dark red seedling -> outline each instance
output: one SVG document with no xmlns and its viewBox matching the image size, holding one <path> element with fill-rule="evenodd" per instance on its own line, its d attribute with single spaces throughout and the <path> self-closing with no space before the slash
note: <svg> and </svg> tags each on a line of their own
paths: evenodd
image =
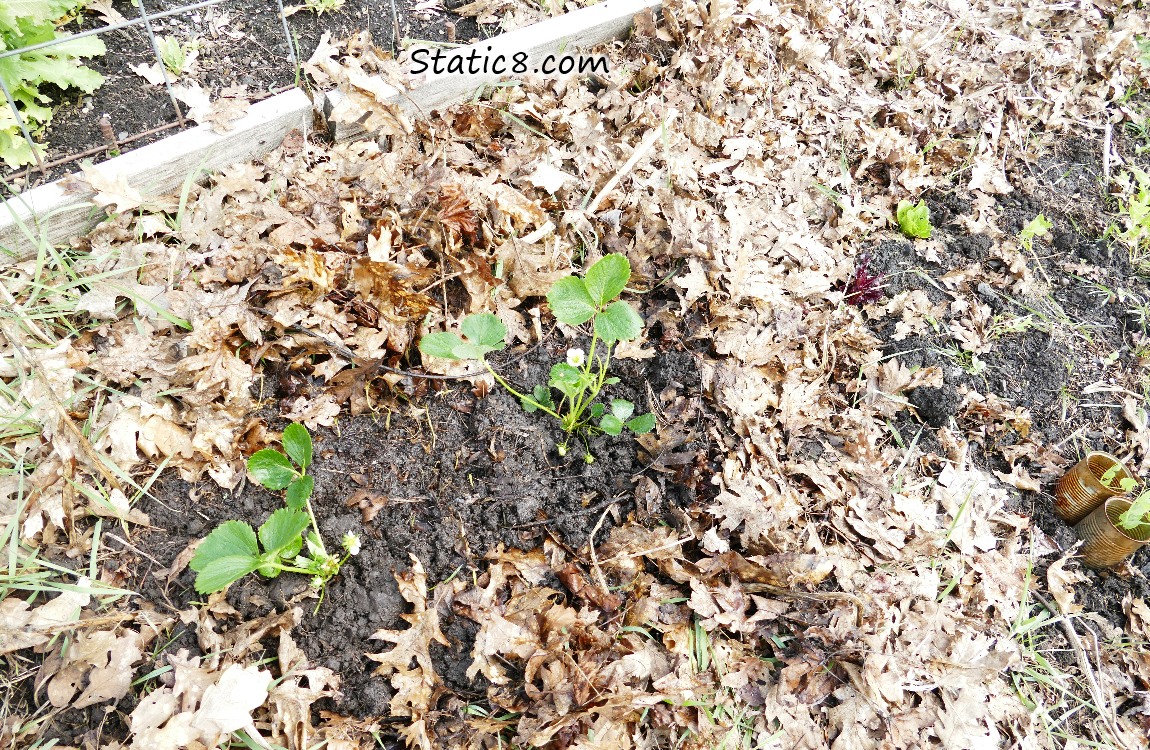
<svg viewBox="0 0 1150 750">
<path fill-rule="evenodd" d="M 863 254 L 858 261 L 854 275 L 848 283 L 845 290 L 845 300 L 858 307 L 881 300 L 884 296 L 883 288 L 885 279 L 884 273 L 872 273 L 869 267 L 870 261 L 870 254 Z"/>
</svg>

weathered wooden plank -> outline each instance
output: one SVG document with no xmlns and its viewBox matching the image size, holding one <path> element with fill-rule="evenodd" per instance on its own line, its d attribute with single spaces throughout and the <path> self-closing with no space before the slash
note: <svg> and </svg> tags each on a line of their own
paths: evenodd
<svg viewBox="0 0 1150 750">
<path fill-rule="evenodd" d="M 197 170 L 215 170 L 268 153 L 279 145 L 287 133 L 295 127 L 307 131 L 312 125 L 313 107 L 310 97 L 300 89 L 294 89 L 251 105 L 247 115 L 236 122 L 232 131 L 217 134 L 206 126 L 199 126 L 173 135 L 100 164 L 100 170 L 112 176 L 120 174 L 146 198 L 164 195 L 179 189 L 188 175 Z M 92 193 L 67 194 L 58 181 L 29 190 L 8 200 L 0 210 L 0 266 L 35 249 L 40 237 L 52 244 L 61 244 L 87 232 L 104 217 L 104 212 L 91 201 Z"/>
<path fill-rule="evenodd" d="M 658 10 L 663 0 L 606 0 L 600 3 L 580 9 L 470 45 L 453 50 L 453 54 L 469 55 L 473 52 L 490 60 L 501 54 L 508 58 L 519 52 L 526 52 L 532 61 L 538 61 L 550 54 L 558 55 L 586 49 L 609 40 L 620 37 L 630 30 L 634 16 L 646 9 Z M 512 76 L 492 73 L 471 75 L 429 73 L 410 90 L 396 93 L 385 103 L 396 106 L 409 117 L 416 118 L 429 114 L 432 110 L 460 102 L 473 95 L 480 87 Z M 339 143 L 365 134 L 363 128 L 353 124 L 333 123 L 331 117 L 345 97 L 339 91 L 325 94 L 323 111 L 328 120 L 332 138 Z"/>
</svg>

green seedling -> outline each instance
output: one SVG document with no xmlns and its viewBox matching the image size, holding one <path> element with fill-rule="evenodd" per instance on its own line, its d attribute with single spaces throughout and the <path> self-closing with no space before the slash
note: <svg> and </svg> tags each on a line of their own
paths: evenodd
<svg viewBox="0 0 1150 750">
<path fill-rule="evenodd" d="M 896 217 L 901 233 L 910 238 L 920 238 L 925 239 L 930 238 L 932 229 L 929 216 L 929 209 L 925 201 L 920 200 L 917 205 L 907 200 L 900 200 L 896 210 Z"/>
<path fill-rule="evenodd" d="M 655 425 L 654 414 L 634 415 L 634 404 L 623 399 L 613 399 L 609 406 L 595 401 L 603 387 L 619 382 L 618 378 L 607 376 L 611 353 L 616 342 L 633 340 L 641 334 L 644 322 L 638 312 L 628 303 L 618 299 L 630 277 L 630 264 L 624 255 L 610 253 L 592 265 L 583 278 L 571 275 L 558 280 L 547 295 L 549 306 L 558 321 L 574 326 L 592 321 L 592 337 L 588 352 L 573 347 L 568 350 L 566 360 L 553 365 L 547 385 L 536 385 L 529 395 L 516 390 L 486 361 L 486 354 L 505 348 L 506 327 L 495 315 L 488 313 L 469 315 L 461 324 L 461 335 L 451 332 L 430 333 L 422 338 L 418 347 L 423 354 L 453 360 L 479 360 L 500 384 L 519 399 L 527 412 L 541 411 L 557 419 L 565 433 L 580 436 L 587 448 L 589 436 L 601 433 L 618 436 L 625 428 L 636 434 L 648 433 Z M 558 447 L 559 455 L 566 455 L 569 445 L 565 442 Z M 588 464 L 595 461 L 588 448 L 583 457 Z M 554 401 L 552 388 L 560 394 L 559 402 Z"/>
<path fill-rule="evenodd" d="M 174 36 L 165 36 L 159 35 L 155 39 L 161 60 L 169 72 L 176 76 L 181 75 L 189 69 L 197 56 L 201 45 L 198 41 L 184 42 Z"/>
<path fill-rule="evenodd" d="M 260 450 L 249 458 L 248 469 L 253 478 L 267 489 L 285 491 L 285 507 L 275 511 L 257 531 L 243 521 L 227 521 L 212 531 L 199 546 L 189 566 L 197 573 L 195 588 L 201 594 L 218 592 L 248 574 L 256 572 L 267 578 L 274 578 L 282 572 L 292 572 L 310 576 L 313 588 L 321 589 L 336 575 L 349 557 L 359 552 L 359 538 L 353 533 L 346 534 L 341 543 L 343 551 L 340 555 L 329 553 L 325 548 L 310 501 L 315 479 L 306 472 L 312 461 L 312 440 L 305 427 L 293 422 L 283 431 L 283 446 L 287 455 L 273 449 Z"/>
<path fill-rule="evenodd" d="M 329 12 L 336 11 L 343 7 L 345 0 L 305 0 L 305 5 L 307 9 L 314 12 L 318 15 L 322 15 L 325 12 Z"/>
<path fill-rule="evenodd" d="M 1118 526 L 1128 530 L 1133 530 L 1145 524 L 1150 523 L 1150 489 L 1144 489 L 1131 503 L 1130 507 L 1118 517 Z M 1121 483 L 1126 492 L 1131 491 L 1137 483 L 1126 477 Z"/>
<path fill-rule="evenodd" d="M 1022 245 L 1028 253 L 1033 247 L 1033 242 L 1036 237 L 1045 236 L 1053 227 L 1053 223 L 1040 213 L 1033 219 L 1019 232 L 1018 237 Z"/>
<path fill-rule="evenodd" d="M 1126 530 L 1133 530 L 1142 525 L 1150 522 L 1150 488 L 1144 488 L 1142 492 L 1131 502 L 1131 506 L 1119 516 L 1118 525 Z M 1099 481 L 1106 487 L 1129 494 L 1138 486 L 1138 482 L 1130 477 L 1122 477 L 1117 484 L 1113 483 L 1122 467 L 1118 464 L 1114 464 L 1099 476 Z"/>
<path fill-rule="evenodd" d="M 1100 483 L 1116 491 L 1129 492 L 1138 484 L 1135 480 L 1129 477 L 1124 477 L 1117 485 L 1113 482 L 1122 468 L 1120 464 L 1115 463 L 1110 466 L 1099 478 Z"/>
<path fill-rule="evenodd" d="M 1150 175 L 1135 167 L 1123 176 L 1122 182 L 1128 184 L 1129 198 L 1121 207 L 1119 218 L 1122 227 L 1114 225 L 1107 230 L 1108 235 L 1116 235 L 1128 248 L 1131 263 L 1140 274 L 1150 273 Z"/>
</svg>

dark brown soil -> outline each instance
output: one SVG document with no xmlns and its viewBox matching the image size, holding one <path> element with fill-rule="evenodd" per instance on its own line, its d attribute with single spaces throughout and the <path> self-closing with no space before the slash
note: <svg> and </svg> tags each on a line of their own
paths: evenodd
<svg viewBox="0 0 1150 750">
<path fill-rule="evenodd" d="M 972 214 L 972 203 L 948 192 L 926 196 L 935 231 L 945 248 L 936 263 L 923 258 L 909 241 L 885 241 L 871 249 L 871 269 L 886 274 L 886 292 L 890 297 L 904 290 L 921 290 L 934 302 L 973 297 L 1003 320 L 1032 316 L 1030 328 L 1003 333 L 990 353 L 979 355 L 985 366 L 979 373 L 971 361 L 954 356 L 957 342 L 945 334 L 915 335 L 894 341 L 895 322 L 888 318 L 876 322 L 876 332 L 885 343 L 883 355 L 898 358 L 909 367 L 941 366 L 945 378 L 941 388 L 919 388 L 907 394 L 919 419 L 903 411 L 891 422 L 906 442 L 925 424 L 919 447 L 928 453 L 943 454 L 935 430 L 956 425 L 961 435 L 976 433 L 979 424 L 960 412 L 964 388 L 995 395 L 1031 413 L 1030 439 L 1041 447 L 1053 447 L 1069 466 L 1090 450 L 1122 451 L 1126 426 L 1117 399 L 1104 392 L 1084 395 L 1085 386 L 1102 381 L 1123 387 L 1146 398 L 1149 385 L 1141 380 L 1136 337 L 1145 336 L 1149 325 L 1137 308 L 1150 302 L 1150 285 L 1131 268 L 1125 247 L 1102 239 L 1105 228 L 1115 209 L 1101 192 L 1101 139 L 1069 138 L 1034 168 L 1033 179 L 997 201 L 998 227 L 1015 234 L 1040 212 L 1055 224 L 1050 235 L 1033 244 L 1042 269 L 1035 274 L 1052 282 L 1049 297 L 1024 299 L 1007 291 L 1007 270 L 999 259 L 990 257 L 990 240 L 967 232 L 955 219 Z M 1119 626 L 1125 622 L 1121 603 L 1127 592 L 1137 597 L 1150 596 L 1150 551 L 1142 550 L 1131 558 L 1135 573 L 1130 576 L 1084 569 L 1089 581 L 1078 588 L 1079 601 Z M 1059 475 L 1046 474 L 1041 492 L 1012 491 L 1015 510 L 1030 515 L 1035 526 L 1067 550 L 1077 541 L 1076 534 L 1052 513 L 1053 487 Z M 1011 471 L 1003 452 L 1024 440 L 1010 431 L 972 446 L 971 457 L 983 469 Z M 973 267 L 983 274 L 951 291 L 938 279 L 949 271 Z M 1091 265 L 1103 280 L 1100 284 L 1061 269 L 1063 261 Z M 1132 161 L 1144 161 L 1132 142 L 1118 138 L 1119 149 Z M 1023 459 L 1021 464 L 1038 478 L 1043 467 Z M 1037 563 L 1036 573 L 1042 577 L 1053 556 Z M 949 317 L 937 322 L 943 332 Z"/>
<path fill-rule="evenodd" d="M 596 525 L 605 516 L 597 541 L 601 542 L 612 527 L 630 515 L 654 523 L 680 524 L 676 510 L 694 504 L 697 493 L 710 490 L 712 448 L 705 438 L 715 419 L 705 404 L 693 355 L 674 352 L 642 362 L 619 360 L 612 366 L 622 380 L 608 396 L 628 398 L 645 410 L 650 392 L 663 410 L 674 400 L 686 408 L 676 423 L 692 430 L 695 438 L 676 448 L 678 472 L 670 474 L 647 469 L 638 457 L 634 438 L 599 436 L 590 443 L 596 460 L 589 466 L 576 446 L 562 459 L 554 447 L 562 435 L 549 417 L 524 413 L 514 398 L 499 390 L 480 400 L 459 384 L 397 413 L 342 419 L 336 429 L 316 433 L 315 492 L 312 502 L 329 545 L 351 530 L 363 536 L 362 550 L 331 584 L 317 615 L 309 615 L 315 600 L 303 600 L 309 614 L 292 634 L 311 659 L 340 673 L 344 696 L 337 710 L 358 715 L 386 715 L 391 694 L 386 680 L 372 676 L 373 665 L 363 654 L 382 650 L 385 644 L 367 638 L 379 628 L 406 628 L 399 616 L 410 609 L 397 590 L 393 572 L 410 569 L 415 554 L 426 568 L 429 586 L 456 574 L 470 577 L 483 554 L 499 545 L 532 550 L 549 538 L 579 555 Z M 194 488 L 174 477 L 165 477 L 142 507 L 156 528 L 141 537 L 139 546 L 165 566 L 187 545 L 222 521 L 239 518 L 258 526 L 282 502 L 279 495 L 250 484 L 231 495 L 209 484 Z M 306 588 L 304 577 L 288 573 L 273 581 L 251 576 L 231 587 L 228 599 L 247 619 L 269 613 Z M 466 679 L 475 626 L 470 622 L 449 618 L 444 627 L 454 644 L 435 653 L 437 670 L 456 693 L 481 701 L 486 685 Z M 135 584 L 146 598 L 180 608 L 200 598 L 192 591 L 193 574 L 187 570 L 168 588 L 149 575 Z M 555 357 L 542 349 L 505 373 L 521 383 L 539 382 Z M 638 508 L 632 496 L 636 478 L 645 472 L 660 488 L 659 498 Z M 366 524 L 360 505 L 372 510 L 374 502 L 382 507 Z M 195 646 L 188 637 L 169 648 Z"/>
<path fill-rule="evenodd" d="M 43 138 L 49 146 L 44 161 L 49 163 L 97 150 L 83 157 L 97 162 L 180 131 L 176 110 L 164 87 L 152 85 L 130 69 L 136 64 L 155 62 L 150 41 L 142 25 L 101 34 L 108 53 L 85 62 L 105 77 L 105 84 L 89 96 L 73 90 L 58 92 L 54 99 L 61 105 Z M 224 88 L 245 85 L 250 101 L 265 98 L 300 82 L 275 0 L 252 2 L 229 0 L 218 5 L 178 14 L 153 22 L 153 33 L 201 44 L 195 66 L 180 82 L 197 81 L 214 99 Z M 300 60 L 307 60 L 326 31 L 337 41 L 366 29 L 380 48 L 396 53 L 404 40 L 447 41 L 447 21 L 454 23 L 457 42 L 464 43 L 493 35 L 499 29 L 477 26 L 472 18 L 461 18 L 448 11 L 413 11 L 416 0 L 375 1 L 347 0 L 342 8 L 319 16 L 305 9 L 288 16 L 287 23 Z M 50 167 L 47 176 L 34 169 L 29 176 L 31 186 L 55 179 L 78 168 L 75 162 Z M 144 4 L 151 14 L 191 4 L 191 0 L 153 0 Z M 128 20 L 139 17 L 140 10 L 128 0 L 115 0 L 113 6 Z M 99 28 L 108 25 L 90 12 L 79 26 L 72 24 L 67 30 Z M 116 139 L 124 144 L 106 142 L 98 122 L 106 113 Z M 139 138 L 135 136 L 167 125 L 176 126 Z M 0 166 L 0 176 L 7 177 L 17 171 Z M 303 3 L 285 0 L 285 7 Z"/>
</svg>

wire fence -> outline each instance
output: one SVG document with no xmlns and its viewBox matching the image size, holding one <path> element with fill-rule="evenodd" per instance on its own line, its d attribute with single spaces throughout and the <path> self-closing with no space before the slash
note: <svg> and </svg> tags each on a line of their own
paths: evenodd
<svg viewBox="0 0 1150 750">
<path fill-rule="evenodd" d="M 78 39 L 106 34 L 135 27 L 143 27 L 154 59 L 163 76 L 163 84 L 176 114 L 176 121 L 143 131 L 125 138 L 118 138 L 112 133 L 111 143 L 50 161 L 44 160 L 40 154 L 40 145 L 35 141 L 26 119 L 20 110 L 8 82 L 0 74 L 0 85 L 10 110 L 35 160 L 35 165 L 8 175 L 7 181 L 29 176 L 36 170 L 46 177 L 49 169 L 109 150 L 109 145 L 116 148 L 165 131 L 185 127 L 188 121 L 172 87 L 172 77 L 166 73 L 164 60 L 153 25 L 159 20 L 222 4 L 230 0 L 204 0 L 156 12 L 149 12 L 146 0 L 132 0 L 139 12 L 138 17 L 72 34 L 60 35 L 51 40 L 23 47 L 0 51 L 0 60 L 72 42 Z M 298 65 L 297 53 L 284 9 L 283 0 L 274 0 L 291 65 Z M 287 86 L 252 98 L 258 100 L 291 88 Z"/>
</svg>

